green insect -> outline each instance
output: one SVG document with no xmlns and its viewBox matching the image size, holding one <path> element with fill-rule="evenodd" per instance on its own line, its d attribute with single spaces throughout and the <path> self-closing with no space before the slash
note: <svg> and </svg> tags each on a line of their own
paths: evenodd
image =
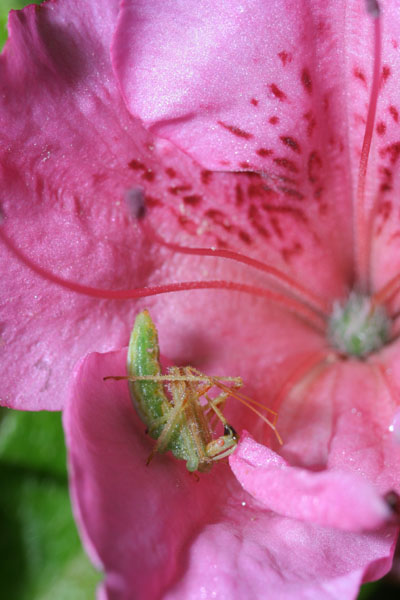
<svg viewBox="0 0 400 600">
<path fill-rule="evenodd" d="M 248 406 L 273 428 L 280 442 L 274 422 L 269 421 L 250 404 L 258 404 L 237 391 L 242 385 L 241 377 L 218 377 L 205 375 L 193 367 L 169 367 L 166 374 L 162 374 L 159 359 L 159 348 L 157 331 L 148 311 L 144 310 L 137 315 L 130 339 L 127 362 L 128 377 L 114 377 L 114 379 L 128 379 L 132 401 L 139 416 L 146 426 L 148 434 L 157 441 L 148 460 L 148 464 L 155 453 L 170 451 L 178 458 L 186 461 L 186 467 L 191 472 L 209 470 L 214 462 L 224 458 L 233 452 L 237 445 L 239 438 L 233 427 L 227 423 L 222 411 L 226 401 L 232 395 Z M 223 435 L 215 437 L 212 427 L 218 418 L 223 426 Z M 218 390 L 218 395 L 212 398 L 209 393 L 213 388 Z M 276 413 L 270 411 L 275 417 Z"/>
</svg>

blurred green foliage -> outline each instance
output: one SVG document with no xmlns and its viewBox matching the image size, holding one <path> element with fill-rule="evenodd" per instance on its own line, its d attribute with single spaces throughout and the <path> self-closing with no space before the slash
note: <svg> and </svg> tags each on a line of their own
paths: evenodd
<svg viewBox="0 0 400 600">
<path fill-rule="evenodd" d="M 0 413 L 0 567 L 1 597 L 10 600 L 86 600 L 95 596 L 95 588 L 100 576 L 91 565 L 82 548 L 71 513 L 66 466 L 66 455 L 60 414 L 43 412 L 37 413 L 18 412 L 2 409 Z"/>
</svg>

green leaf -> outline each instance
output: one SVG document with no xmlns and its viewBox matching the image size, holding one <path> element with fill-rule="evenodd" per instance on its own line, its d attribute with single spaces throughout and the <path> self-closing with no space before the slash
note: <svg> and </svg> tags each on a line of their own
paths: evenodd
<svg viewBox="0 0 400 600">
<path fill-rule="evenodd" d="M 27 413 L 1 409 L 0 414 L 0 568 L 1 596 L 10 600 L 86 600 L 95 596 L 95 588 L 101 578 L 91 565 L 82 548 L 71 511 L 65 462 L 65 451 L 60 413 Z"/>
</svg>

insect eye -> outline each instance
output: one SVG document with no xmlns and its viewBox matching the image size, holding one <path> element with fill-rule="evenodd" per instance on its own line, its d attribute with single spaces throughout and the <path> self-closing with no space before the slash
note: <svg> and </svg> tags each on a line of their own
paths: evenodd
<svg viewBox="0 0 400 600">
<path fill-rule="evenodd" d="M 238 434 L 232 426 L 228 424 L 225 424 L 224 427 L 224 435 L 227 436 L 229 435 L 230 436 L 234 439 L 238 440 L 239 438 Z"/>
</svg>

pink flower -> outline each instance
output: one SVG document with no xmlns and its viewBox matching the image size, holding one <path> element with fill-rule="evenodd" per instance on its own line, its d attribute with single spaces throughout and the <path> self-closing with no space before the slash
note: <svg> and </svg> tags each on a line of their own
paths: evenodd
<svg viewBox="0 0 400 600">
<path fill-rule="evenodd" d="M 263 598 L 333 598 L 353 598 L 362 582 L 382 576 L 390 567 L 397 531 L 382 495 L 399 488 L 400 447 L 393 439 L 400 376 L 394 320 L 374 324 L 373 351 L 366 350 L 367 331 L 358 318 L 369 319 L 371 296 L 394 317 L 399 267 L 397 206 L 400 105 L 395 75 L 400 71 L 400 25 L 395 2 L 384 2 L 381 68 L 379 61 L 380 24 L 367 16 L 362 1 L 311 3 L 224 0 L 221 4 L 134 0 L 119 7 L 117 1 L 59 1 L 11 15 L 11 38 L 0 61 L 2 205 L 5 220 L 0 231 L 7 268 L 3 278 L 3 404 L 17 408 L 62 408 L 67 397 L 65 420 L 70 457 L 72 495 L 78 522 L 92 559 L 106 570 L 103 598 Z M 280 411 L 278 425 L 285 444 L 280 449 L 261 420 L 231 402 L 226 413 L 236 429 L 248 429 L 228 464 L 217 465 L 197 483 L 172 456 L 157 456 L 149 467 L 144 466 L 152 445 L 131 405 L 125 383 L 103 382 L 103 376 L 123 373 L 128 337 L 134 315 L 145 302 L 122 301 L 116 289 L 211 279 L 223 289 L 206 289 L 145 299 L 159 330 L 162 352 L 176 364 L 192 364 L 207 373 L 243 376 L 249 396 Z M 365 360 L 343 357 L 355 352 L 353 330 L 342 332 L 347 317 L 334 301 L 346 302 L 355 288 L 364 298 L 352 298 L 350 326 L 357 325 Z M 151 226 L 171 244 L 220 250 L 190 255 L 155 243 Z M 113 290 L 114 300 L 89 299 L 81 286 Z M 141 223 L 128 211 L 144 194 L 148 211 Z M 243 255 L 261 262 L 275 274 L 260 274 Z M 372 147 L 360 154 L 365 135 L 373 126 Z M 77 365 L 71 390 L 68 382 L 76 361 L 96 349 Z M 57 277 L 72 282 L 70 291 L 54 283 Z M 392 343 L 378 349 L 390 326 Z M 376 120 L 373 115 L 375 92 L 379 94 Z M 232 290 L 239 281 L 247 293 Z M 329 340 L 327 320 L 333 314 Z"/>
</svg>

